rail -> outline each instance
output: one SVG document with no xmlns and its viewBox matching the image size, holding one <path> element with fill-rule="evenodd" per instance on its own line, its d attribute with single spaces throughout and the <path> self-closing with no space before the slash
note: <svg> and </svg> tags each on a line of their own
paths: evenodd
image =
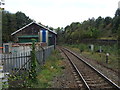
<svg viewBox="0 0 120 90">
<path fill-rule="evenodd" d="M 91 65 L 88 63 L 83 59 L 77 55 L 73 52 L 67 49 L 68 48 L 62 48 L 67 51 L 76 57 L 88 66 L 93 70 L 100 76 L 104 78 L 108 83 L 117 89 L 120 89 L 120 87 L 113 82 L 108 78 L 96 69 Z M 74 66 L 73 64 L 74 68 L 76 68 L 76 70 L 79 74 L 79 75 L 82 79 L 82 80 L 86 86 L 88 90 L 90 90 L 90 87 L 89 89 L 88 85 L 82 76 L 80 72 L 77 71 L 79 71 L 75 65 Z M 69 56 L 66 54 L 65 54 L 70 61 L 72 63 L 73 63 Z M 63 51 L 63 50 L 62 49 L 62 51 Z M 65 52 L 64 51 L 64 53 L 65 53 Z"/>
<path fill-rule="evenodd" d="M 86 87 L 86 89 L 90 90 L 90 88 L 85 80 L 82 75 L 79 71 L 75 64 L 74 64 L 69 56 L 62 50 L 62 51 L 67 57 L 74 68 L 77 72 L 82 81 Z"/>
</svg>

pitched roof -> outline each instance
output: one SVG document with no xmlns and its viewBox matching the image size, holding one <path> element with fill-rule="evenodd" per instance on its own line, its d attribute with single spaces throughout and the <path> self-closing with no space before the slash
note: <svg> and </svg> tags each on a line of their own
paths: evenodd
<svg viewBox="0 0 120 90">
<path fill-rule="evenodd" d="M 35 24 L 41 27 L 42 27 L 47 30 L 55 34 L 57 34 L 57 33 L 44 26 L 35 22 L 32 22 L 27 25 L 19 29 L 11 34 L 12 35 L 13 35 L 21 31 L 27 27 L 33 24 Z"/>
</svg>

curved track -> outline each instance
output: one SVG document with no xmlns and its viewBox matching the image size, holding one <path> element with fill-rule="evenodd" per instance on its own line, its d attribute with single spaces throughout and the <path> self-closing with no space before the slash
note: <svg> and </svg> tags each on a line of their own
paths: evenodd
<svg viewBox="0 0 120 90">
<path fill-rule="evenodd" d="M 120 87 L 118 86 L 113 82 L 101 73 L 88 63 L 81 58 L 71 51 L 65 48 L 60 48 L 61 50 L 66 56 L 69 60 L 75 70 L 78 75 L 80 79 L 79 79 L 82 84 L 80 88 L 82 89 L 95 90 L 120 90 Z"/>
</svg>

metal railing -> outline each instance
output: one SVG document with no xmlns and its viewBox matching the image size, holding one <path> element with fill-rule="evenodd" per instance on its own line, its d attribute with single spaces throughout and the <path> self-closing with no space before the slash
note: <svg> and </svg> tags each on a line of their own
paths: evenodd
<svg viewBox="0 0 120 90">
<path fill-rule="evenodd" d="M 36 57 L 39 64 L 41 64 L 45 63 L 45 61 L 48 57 L 48 55 L 49 57 L 51 53 L 54 49 L 54 45 L 52 46 L 46 47 L 38 49 L 36 52 Z"/>
<path fill-rule="evenodd" d="M 7 72 L 12 73 L 10 72 L 15 71 L 21 68 L 25 69 L 29 69 L 29 63 L 26 63 L 28 61 L 26 60 L 30 59 L 31 55 L 30 57 L 30 52 L 25 52 L 23 53 L 9 54 L 3 54 L 2 57 L 3 68 L 3 72 Z M 27 64 L 25 66 L 23 67 L 22 67 L 25 63 Z"/>
<path fill-rule="evenodd" d="M 2 54 L 1 62 L 3 65 L 3 72 L 7 72 L 11 73 L 12 71 L 23 70 L 29 70 L 30 69 L 30 65 L 31 61 L 30 62 L 31 56 L 31 51 L 26 52 L 18 53 L 14 54 L 16 53 L 12 54 Z M 36 57 L 38 64 L 42 64 L 46 62 L 45 61 L 54 49 L 54 45 L 52 46 L 51 46 L 40 48 L 36 50 L 36 55 L 35 53 Z M 29 59 L 29 63 L 28 61 Z"/>
<path fill-rule="evenodd" d="M 31 68 L 31 57 L 32 51 L 25 51 L 27 52 L 23 52 L 8 54 L 1 54 L 0 57 L 0 65 L 1 63 L 3 68 L 2 72 L 3 74 L 8 73 L 8 74 L 4 76 L 25 76 L 26 78 L 27 74 L 29 77 L 29 74 L 28 74 Z M 54 50 L 54 46 L 50 46 L 46 47 L 36 48 L 35 53 L 36 58 L 37 62 L 36 72 L 40 72 L 40 69 L 41 65 L 45 63 L 45 59 L 46 61 L 47 59 L 50 55 L 53 50 Z M 9 81 L 9 84 L 11 86 L 13 85 L 14 87 L 14 84 L 11 84 L 11 81 Z M 3 78 L 1 82 L 0 80 L 1 83 L 4 82 Z M 4 80 L 8 80 L 7 78 L 3 77 L 4 78 L 6 79 Z M 20 80 L 18 80 L 14 82 L 13 80 L 14 83 L 18 81 Z M 8 81 L 4 81 L 7 82 L 8 82 Z"/>
</svg>

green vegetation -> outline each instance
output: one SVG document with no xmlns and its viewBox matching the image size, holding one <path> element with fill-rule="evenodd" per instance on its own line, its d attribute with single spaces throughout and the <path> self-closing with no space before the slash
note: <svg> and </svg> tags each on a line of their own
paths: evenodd
<svg viewBox="0 0 120 90">
<path fill-rule="evenodd" d="M 19 88 L 17 87 L 24 88 L 22 87 L 26 88 L 33 87 L 32 84 L 33 83 L 37 84 L 38 82 L 37 81 L 37 77 L 36 79 L 37 75 L 36 68 L 37 70 L 36 66 L 38 65 L 36 59 L 37 61 L 35 54 L 35 41 L 33 38 L 32 42 L 33 40 L 32 45 L 31 58 L 31 62 L 30 66 L 31 64 L 30 68 L 31 66 L 30 70 L 26 71 L 21 72 L 23 71 L 21 71 L 17 73 L 14 71 L 13 72 L 9 77 L 8 80 L 9 78 L 9 87 L 16 88 L 16 87 Z"/>
<path fill-rule="evenodd" d="M 59 28 L 55 29 L 53 27 L 49 27 L 52 30 L 56 30 L 56 31 L 58 34 L 57 42 L 60 43 L 69 43 L 75 44 L 79 43 L 84 39 L 110 39 L 114 40 L 118 39 L 118 33 L 120 30 L 120 9 L 117 9 L 115 13 L 115 16 L 112 18 L 108 16 L 104 18 L 100 16 L 99 17 L 95 19 L 94 17 L 89 19 L 82 22 L 73 22 L 69 25 L 64 28 L 57 27 Z M 3 21 L 2 25 L 3 33 L 3 42 L 8 42 L 12 41 L 12 38 L 10 34 L 15 31 L 19 29 L 24 26 L 33 21 L 32 19 L 31 19 L 23 13 L 22 12 L 18 12 L 14 14 L 7 11 L 3 11 Z M 40 22 L 39 24 L 41 24 Z M 47 27 L 49 26 L 45 26 Z"/>
<path fill-rule="evenodd" d="M 108 67 L 115 69 L 118 69 L 119 67 L 118 62 L 120 58 L 119 56 L 120 50 L 120 9 L 117 9 L 113 18 L 109 17 L 106 17 L 104 18 L 100 16 L 99 17 L 95 19 L 94 17 L 90 19 L 84 21 L 80 23 L 81 22 L 73 22 L 69 25 L 64 28 L 57 28 L 56 30 L 58 34 L 58 36 L 57 43 L 62 45 L 67 44 L 67 45 L 65 46 L 70 47 L 75 50 L 75 51 L 80 53 L 84 56 L 90 58 L 94 60 L 96 60 L 101 63 Z M 90 44 L 94 44 L 94 51 L 92 52 L 89 47 Z M 108 57 L 108 64 L 104 63 L 106 62 L 106 53 L 108 53 L 111 55 L 109 56 Z M 117 40 L 116 45 L 114 42 L 114 44 L 110 42 L 109 44 L 110 39 L 111 40 Z M 103 51 L 102 53 L 96 52 L 100 49 L 100 45 Z M 100 39 L 105 40 L 106 40 L 105 42 L 101 42 L 100 40 Z M 108 40 L 109 40 L 108 43 L 107 40 Z M 96 42 L 99 41 L 100 41 L 100 42 Z M 81 44 L 82 43 L 84 44 Z"/>
<path fill-rule="evenodd" d="M 9 87 L 16 88 L 47 88 L 51 87 L 53 78 L 58 75 L 62 73 L 63 72 L 61 72 L 64 66 L 61 64 L 63 64 L 62 59 L 60 55 L 60 52 L 58 50 L 54 50 L 52 53 L 52 55 L 48 57 L 48 58 L 43 66 L 38 64 L 39 63 L 35 62 L 35 58 L 34 55 L 35 54 L 32 54 L 32 59 L 33 60 L 31 66 L 31 70 L 27 72 L 19 72 L 21 73 L 20 75 L 18 74 L 16 75 L 14 71 L 12 76 L 11 74 L 8 79 L 9 79 Z M 33 50 L 32 53 L 33 53 L 34 53 L 34 43 L 33 44 L 33 48 L 32 46 Z"/>
<path fill-rule="evenodd" d="M 21 12 L 17 12 L 14 14 L 7 11 L 3 11 L 2 14 L 2 28 L 3 42 L 8 42 L 12 41 L 11 33 L 12 33 L 17 30 L 21 28 L 29 23 L 33 21 L 34 20 L 32 20 L 27 16 L 23 13 Z"/>
<path fill-rule="evenodd" d="M 97 51 L 100 49 L 100 45 L 94 45 L 94 51 L 92 52 L 90 48 L 90 44 L 83 44 L 75 45 L 77 44 L 74 45 L 66 45 L 64 46 L 70 47 L 70 48 L 84 56 L 93 60 L 95 60 L 104 65 L 110 68 L 114 69 L 118 69 L 119 68 L 118 61 L 119 61 L 118 58 L 118 50 L 116 49 L 118 49 L 117 45 L 108 46 L 107 44 L 107 46 L 103 45 L 102 44 L 101 49 L 104 51 L 100 53 L 100 52 Z M 108 65 L 106 62 L 106 53 L 109 53 L 108 60 Z M 81 51 L 82 49 L 82 53 Z"/>
<path fill-rule="evenodd" d="M 37 61 L 35 53 L 35 40 L 33 38 L 32 46 L 31 59 L 31 68 L 29 72 L 29 80 L 30 78 L 32 82 L 36 83 L 37 79 L 36 78 L 37 75 L 36 70 Z"/>
<path fill-rule="evenodd" d="M 1 65 L 0 68 L 1 69 L 2 69 Z"/>
<path fill-rule="evenodd" d="M 120 30 L 120 9 L 117 9 L 115 13 L 115 16 L 113 18 L 109 17 L 106 17 L 104 18 L 100 16 L 96 19 L 94 17 L 84 21 L 80 23 L 81 22 L 72 22 L 70 25 L 66 26 L 64 30 L 62 29 L 64 28 L 57 28 L 56 30 L 58 34 L 58 43 L 76 44 L 79 44 L 80 43 L 85 39 L 89 40 L 102 39 L 117 40 L 118 38 L 118 33 Z"/>
<path fill-rule="evenodd" d="M 9 11 L 3 10 L 2 13 L 2 38 L 3 42 L 6 42 L 4 43 L 13 41 L 12 37 L 11 36 L 12 33 L 21 28 L 34 21 L 35 20 L 33 20 L 27 16 L 24 14 L 26 13 L 24 13 L 20 11 L 19 11 L 15 13 L 10 13 Z M 50 27 L 51 30 L 54 30 L 52 29 L 54 28 Z M 41 24 L 40 22 L 39 24 Z M 47 25 L 46 27 L 48 27 Z"/>
<path fill-rule="evenodd" d="M 52 82 L 51 82 L 53 78 L 57 75 L 61 74 L 61 71 L 63 66 L 62 65 L 62 60 L 61 62 L 62 59 L 58 51 L 56 49 L 52 54 L 46 61 L 45 65 L 41 67 L 41 69 L 38 74 L 37 78 L 38 82 L 38 84 L 33 83 L 33 85 L 32 83 L 33 88 L 47 88 L 51 87 Z"/>
</svg>

